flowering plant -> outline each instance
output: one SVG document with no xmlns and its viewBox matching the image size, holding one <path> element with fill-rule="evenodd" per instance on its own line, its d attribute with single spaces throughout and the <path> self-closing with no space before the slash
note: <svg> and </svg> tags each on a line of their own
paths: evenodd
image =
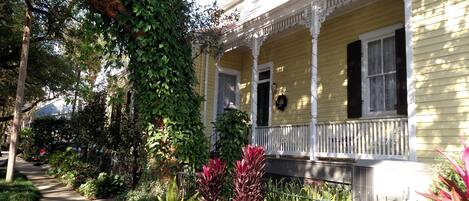
<svg viewBox="0 0 469 201">
<path fill-rule="evenodd" d="M 198 177 L 197 181 L 199 188 L 199 192 L 202 197 L 202 200 L 209 201 L 215 201 L 221 199 L 221 192 L 226 166 L 226 162 L 222 160 L 218 159 L 210 159 L 208 166 L 204 165 L 202 172 L 197 173 L 197 177 Z"/>
<path fill-rule="evenodd" d="M 264 175 L 265 171 L 265 162 L 264 149 L 261 147 L 253 146 L 247 145 L 249 146 L 243 148 L 242 160 L 237 161 L 236 166 L 236 170 L 233 177 L 234 189 L 235 196 L 233 200 L 236 201 L 243 201 L 247 200 L 254 201 L 263 201 L 262 186 L 262 179 Z"/>
<path fill-rule="evenodd" d="M 469 200 L 469 193 L 468 189 L 469 183 L 469 147 L 465 144 L 461 157 L 464 166 L 459 165 L 454 159 L 450 157 L 441 150 L 437 150 L 439 154 L 443 156 L 452 166 L 452 170 L 456 172 L 462 179 L 466 188 L 459 187 L 456 182 L 453 181 L 442 175 L 439 175 L 437 184 L 435 185 L 437 189 L 436 192 L 424 193 L 417 192 L 421 195 L 432 200 L 437 201 L 465 201 Z"/>
</svg>

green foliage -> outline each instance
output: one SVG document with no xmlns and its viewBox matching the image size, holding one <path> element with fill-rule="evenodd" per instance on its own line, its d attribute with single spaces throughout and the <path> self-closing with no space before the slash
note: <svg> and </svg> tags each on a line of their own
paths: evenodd
<svg viewBox="0 0 469 201">
<path fill-rule="evenodd" d="M 128 66 L 129 77 L 136 94 L 136 106 L 148 134 L 148 141 L 149 153 L 158 158 L 163 159 L 176 158 L 179 164 L 186 164 L 195 168 L 200 168 L 208 159 L 208 144 L 203 132 L 203 125 L 200 118 L 200 106 L 202 98 L 195 93 L 193 89 L 195 78 L 193 67 L 191 42 L 188 40 L 190 4 L 184 0 L 175 1 L 171 0 L 156 1 L 144 0 L 123 0 L 124 7 L 129 9 L 129 16 L 120 15 L 115 19 L 109 19 L 95 13 L 88 13 L 89 23 L 89 34 L 101 35 L 106 42 L 103 46 L 109 54 L 126 54 L 130 59 Z"/>
<path fill-rule="evenodd" d="M 352 201 L 352 196 L 351 187 L 348 185 L 335 184 L 325 183 L 320 186 L 304 185 L 299 181 L 293 181 L 287 182 L 283 180 L 276 182 L 269 179 L 265 182 L 264 187 L 265 195 L 264 197 L 265 201 L 275 201 L 279 200 L 286 201 L 305 201 L 320 200 L 343 201 Z"/>
<path fill-rule="evenodd" d="M 235 162 L 241 158 L 242 152 L 242 147 L 248 144 L 249 128 L 248 121 L 249 123 L 249 118 L 247 113 L 240 110 L 229 109 L 225 111 L 221 114 L 217 116 L 215 125 L 216 131 L 219 135 L 219 139 L 216 145 L 216 149 L 220 157 L 227 162 L 227 173 L 223 184 L 222 193 L 225 198 L 228 198 L 232 196 L 232 177 L 231 173 L 235 166 Z"/>
<path fill-rule="evenodd" d="M 69 146 L 64 152 L 57 151 L 50 155 L 48 162 L 50 166 L 49 173 L 50 174 L 60 179 L 64 183 L 68 186 L 75 188 L 86 182 L 86 180 L 94 178 L 99 172 L 99 171 L 95 165 L 87 163 L 81 161 L 77 153 Z"/>
<path fill-rule="evenodd" d="M 136 188 L 132 190 L 127 191 L 122 194 L 118 195 L 115 200 L 118 201 L 153 201 L 157 199 L 157 195 L 161 195 L 167 188 L 167 184 L 159 181 L 142 181 Z"/>
<path fill-rule="evenodd" d="M 106 95 L 105 91 L 93 93 L 89 102 L 85 105 L 83 109 L 77 112 L 72 116 L 71 121 L 71 125 L 72 131 L 77 138 L 76 140 L 76 144 L 85 150 L 91 147 L 96 147 L 101 148 L 106 145 L 107 136 L 105 134 L 106 110 Z"/>
<path fill-rule="evenodd" d="M 466 187 L 463 180 L 456 171 L 453 170 L 451 163 L 449 163 L 442 158 L 440 157 L 436 159 L 437 163 L 433 165 L 433 169 L 436 174 L 436 175 L 440 175 L 454 182 L 459 188 L 460 189 L 465 189 Z M 464 165 L 462 160 L 458 153 L 450 153 L 449 156 L 454 159 L 457 163 L 459 165 L 463 167 Z M 431 187 L 431 190 L 437 194 L 438 190 L 434 183 Z"/>
<path fill-rule="evenodd" d="M 99 175 L 96 179 L 92 179 L 83 184 L 79 187 L 79 192 L 85 195 L 86 197 L 91 198 L 106 198 L 115 195 L 120 192 L 124 189 L 124 184 L 123 179 L 119 176 L 117 175 L 111 176 L 106 173 L 103 172 L 99 174 Z"/>
<path fill-rule="evenodd" d="M 248 122 L 249 122 L 249 118 L 247 113 L 239 110 L 230 110 L 225 111 L 217 117 L 215 125 L 216 130 L 219 136 L 219 140 L 216 145 L 217 151 L 222 159 L 227 160 L 228 170 L 233 168 L 235 164 L 234 163 L 241 158 L 242 152 L 242 148 L 248 144 L 249 127 Z"/>
<path fill-rule="evenodd" d="M 63 41 L 64 29 L 70 26 L 64 26 L 71 16 L 68 6 L 70 1 L 48 0 L 36 0 L 35 8 L 48 11 L 46 16 L 40 13 L 33 13 L 28 65 L 32 67 L 27 69 L 27 75 L 25 86 L 25 101 L 28 102 L 45 99 L 48 93 L 56 94 L 63 93 L 72 88 L 75 78 L 73 75 L 73 67 L 65 56 L 58 51 L 53 50 Z M 9 1 L 2 1 L 0 12 L 0 54 L 0 107 L 12 108 L 15 97 L 17 74 L 19 66 L 23 27 L 24 23 L 25 5 L 24 1 L 14 0 Z"/>
<path fill-rule="evenodd" d="M 20 136 L 20 147 L 26 149 L 33 149 L 36 151 L 41 148 L 45 148 L 47 151 L 54 150 L 62 150 L 71 144 L 74 139 L 74 137 L 70 131 L 70 123 L 68 119 L 62 118 L 47 117 L 43 117 L 34 120 L 31 124 L 31 132 L 27 132 Z M 23 141 L 22 137 L 24 137 L 25 144 L 22 143 Z M 22 147 L 23 144 L 26 147 Z M 36 152 L 32 154 L 38 154 Z"/>
<path fill-rule="evenodd" d="M 46 152 L 50 152 L 52 150 L 63 150 L 73 142 L 74 137 L 70 131 L 70 123 L 68 119 L 62 118 L 47 117 L 43 117 L 34 120 L 31 124 L 30 128 L 25 128 L 21 130 L 19 137 L 19 142 L 18 147 L 22 154 L 22 157 L 26 160 L 30 160 L 38 157 L 40 149 L 46 149 Z"/>
<path fill-rule="evenodd" d="M 168 189 L 162 194 L 163 195 L 158 196 L 158 201 L 197 201 L 198 199 L 198 194 L 194 194 L 194 195 L 186 199 L 182 196 L 180 195 L 181 193 L 177 186 L 176 179 L 174 179 L 169 185 Z"/>
<path fill-rule="evenodd" d="M 38 201 L 41 196 L 39 190 L 35 187 L 31 181 L 28 181 L 26 177 L 18 172 L 15 172 L 13 182 L 8 183 L 1 179 L 0 180 L 0 200 L 5 200 L 32 201 Z M 5 178 L 6 171 L 4 168 L 0 168 L 0 178 Z"/>
<path fill-rule="evenodd" d="M 38 154 L 38 147 L 34 145 L 34 142 L 32 130 L 31 128 L 24 128 L 20 131 L 19 136 L 18 148 L 21 150 L 21 157 L 25 159 L 25 160 L 29 160 L 33 157 Z"/>
</svg>

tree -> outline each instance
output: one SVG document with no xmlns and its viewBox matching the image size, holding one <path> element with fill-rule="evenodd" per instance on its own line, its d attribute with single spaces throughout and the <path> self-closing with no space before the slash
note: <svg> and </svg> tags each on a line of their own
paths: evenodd
<svg viewBox="0 0 469 201">
<path fill-rule="evenodd" d="M 59 94 L 63 94 L 71 89 L 75 80 L 75 76 L 69 76 L 75 72 L 70 60 L 59 50 L 66 39 L 64 32 L 68 32 L 64 27 L 69 27 L 71 16 L 70 7 L 75 7 L 70 3 L 63 5 L 65 1 L 56 1 L 36 0 L 34 6 L 31 7 L 32 12 L 35 16 L 31 23 L 32 28 L 29 52 L 28 65 L 33 67 L 27 70 L 28 77 L 25 82 L 25 103 L 30 103 L 22 111 L 27 111 L 40 102 L 47 100 L 47 97 L 53 97 Z M 0 117 L 0 122 L 3 122 L 12 120 L 12 107 L 15 96 L 17 77 L 19 67 L 20 55 L 22 40 L 21 36 L 23 23 L 22 21 L 25 10 L 23 1 L 14 0 L 1 2 L 0 18 L 0 107 L 5 108 L 5 112 Z"/>
<path fill-rule="evenodd" d="M 23 33 L 23 41 L 22 46 L 20 66 L 18 79 L 18 83 L 16 95 L 15 110 L 15 114 L 13 124 L 13 128 L 11 136 L 10 143 L 9 158 L 7 167 L 6 180 L 7 182 L 11 182 L 13 179 L 13 175 L 16 157 L 16 145 L 18 133 L 19 133 L 21 117 L 21 111 L 23 103 L 24 93 L 24 86 L 26 78 L 26 72 L 28 60 L 30 33 L 32 13 L 31 10 L 31 0 L 26 0 L 27 12 L 26 10 L 25 23 Z"/>
<path fill-rule="evenodd" d="M 18 134 L 20 127 L 21 113 L 30 109 L 22 107 L 25 101 L 34 101 L 33 106 L 45 99 L 47 92 L 63 92 L 72 82 L 67 82 L 70 68 L 55 68 L 63 66 L 68 67 L 66 59 L 56 50 L 60 43 L 64 38 L 64 28 L 67 21 L 71 16 L 71 11 L 75 4 L 73 0 L 69 1 L 49 0 L 36 0 L 33 5 L 32 0 L 26 0 L 26 15 L 23 30 L 22 39 L 19 37 L 20 33 L 19 13 L 23 12 L 24 4 L 17 0 L 0 3 L 2 9 L 0 13 L 0 28 L 2 36 L 0 54 L 0 69 L 2 72 L 0 75 L 0 85 L 2 96 L 0 101 L 4 112 L 14 97 L 16 97 L 14 111 L 13 126 L 11 133 L 9 158 L 6 179 L 8 182 L 12 180 L 16 153 L 16 143 Z M 26 79 L 28 62 L 33 65 L 33 75 L 30 79 Z M 0 120 L 6 121 L 10 121 L 10 115 L 0 117 Z M 16 95 L 13 95 L 15 81 L 17 82 Z M 33 11 L 36 15 L 35 20 L 32 20 Z M 20 53 L 22 59 L 17 59 Z M 18 73 L 18 79 L 13 78 Z M 39 30 L 33 32 L 30 30 Z M 31 59 L 36 62 L 30 62 Z"/>
</svg>

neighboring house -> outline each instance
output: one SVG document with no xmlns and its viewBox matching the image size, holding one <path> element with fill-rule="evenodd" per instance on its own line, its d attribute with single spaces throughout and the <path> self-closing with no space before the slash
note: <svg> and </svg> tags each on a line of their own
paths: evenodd
<svg viewBox="0 0 469 201">
<path fill-rule="evenodd" d="M 31 120 L 35 118 L 48 117 L 64 117 L 69 118 L 72 112 L 73 107 L 72 103 L 68 103 L 66 102 L 65 97 L 61 97 L 48 102 L 47 102 L 40 106 L 31 114 L 32 118 Z M 82 101 L 77 101 L 77 107 L 80 107 Z"/>
<path fill-rule="evenodd" d="M 428 165 L 435 161 L 437 147 L 447 151 L 460 151 L 460 136 L 468 137 L 469 127 L 469 1 L 461 0 L 234 0 L 226 0 L 224 6 L 228 11 L 239 10 L 241 19 L 236 28 L 228 31 L 222 41 L 226 44 L 224 54 L 216 58 L 207 55 L 198 58 L 196 70 L 200 84 L 195 88 L 206 98 L 202 108 L 203 121 L 210 130 L 217 114 L 231 104 L 250 114 L 253 129 L 251 143 L 265 147 L 269 157 L 267 171 L 274 174 L 326 180 L 353 184 L 355 200 L 372 200 L 377 198 L 423 200 L 415 194 L 415 189 L 424 190 L 430 179 Z M 285 96 L 288 101 L 283 111 L 277 108 L 277 100 L 285 102 Z"/>
</svg>

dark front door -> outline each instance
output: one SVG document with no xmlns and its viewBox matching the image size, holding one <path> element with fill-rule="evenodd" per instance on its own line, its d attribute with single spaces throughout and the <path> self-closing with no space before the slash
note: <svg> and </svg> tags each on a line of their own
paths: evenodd
<svg viewBox="0 0 469 201">
<path fill-rule="evenodd" d="M 257 93 L 258 91 L 257 102 L 257 125 L 260 126 L 268 126 L 269 120 L 269 114 L 270 110 L 269 105 L 270 93 L 269 95 L 270 87 L 270 82 L 265 82 L 263 83 L 259 83 L 258 86 Z"/>
</svg>

